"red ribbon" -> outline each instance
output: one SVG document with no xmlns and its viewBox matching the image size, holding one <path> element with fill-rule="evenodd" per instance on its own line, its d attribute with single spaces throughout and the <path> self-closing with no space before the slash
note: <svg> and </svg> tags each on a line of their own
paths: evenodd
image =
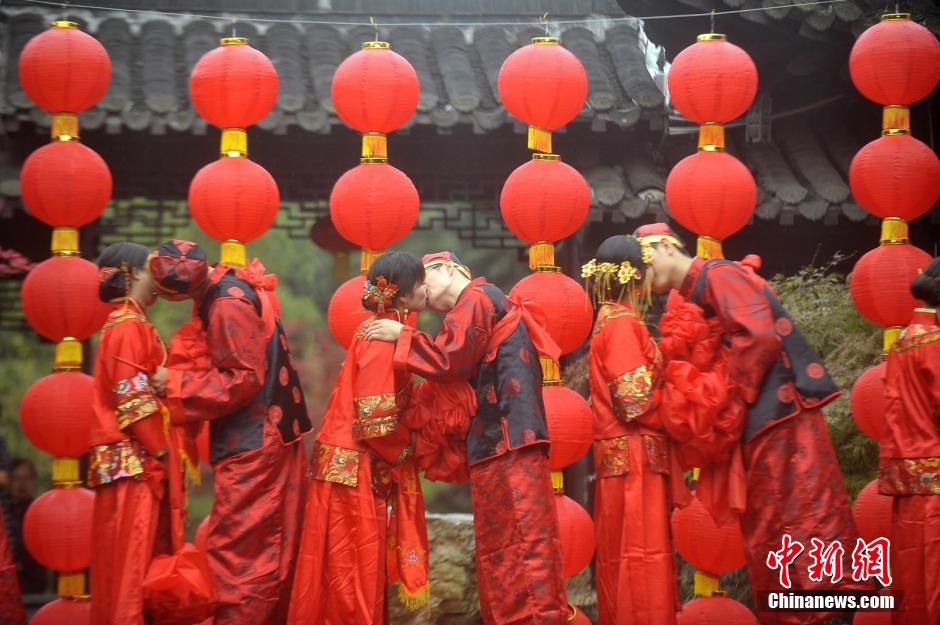
<svg viewBox="0 0 940 625">
<path fill-rule="evenodd" d="M 496 356 L 498 348 L 515 330 L 520 321 L 524 322 L 532 342 L 539 354 L 550 358 L 557 363 L 561 355 L 560 349 L 545 328 L 546 324 L 546 317 L 540 306 L 529 300 L 522 300 L 517 296 L 508 296 L 512 307 L 496 325 L 490 337 L 483 362 L 491 362 Z"/>
</svg>

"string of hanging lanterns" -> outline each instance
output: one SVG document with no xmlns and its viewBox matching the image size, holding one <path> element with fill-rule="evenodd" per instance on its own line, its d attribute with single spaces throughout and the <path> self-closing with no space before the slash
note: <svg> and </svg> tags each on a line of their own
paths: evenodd
<svg viewBox="0 0 940 625">
<path fill-rule="evenodd" d="M 911 20 L 908 13 L 888 13 L 857 39 L 850 54 L 849 67 L 853 83 L 865 97 L 883 106 L 881 136 L 861 148 L 850 164 L 849 181 L 853 196 L 864 209 L 882 220 L 880 246 L 860 257 L 850 276 L 849 289 L 855 306 L 865 319 L 883 327 L 883 354 L 887 353 L 902 327 L 908 324 L 918 303 L 910 293 L 909 285 L 914 276 L 930 262 L 930 255 L 909 243 L 908 223 L 926 213 L 940 199 L 940 161 L 931 148 L 911 135 L 909 105 L 929 95 L 940 79 L 940 44 L 930 31 Z M 873 439 L 880 440 L 884 428 L 883 400 L 885 365 L 883 361 L 860 374 L 852 389 L 852 416 L 860 430 Z"/>
<path fill-rule="evenodd" d="M 590 188 L 578 171 L 563 162 L 552 149 L 552 132 L 570 122 L 584 107 L 588 90 L 587 75 L 579 60 L 554 37 L 535 37 L 531 43 L 510 54 L 501 66 L 498 78 L 499 95 L 508 112 L 528 125 L 528 147 L 533 150 L 532 160 L 515 169 L 507 179 L 500 196 L 501 213 L 509 229 L 529 245 L 529 267 L 535 271 L 515 285 L 508 296 L 524 301 L 535 302 L 545 314 L 545 328 L 564 354 L 572 352 L 583 343 L 590 331 L 593 318 L 591 304 L 583 288 L 555 265 L 554 243 L 575 233 L 586 220 L 590 202 Z M 565 495 L 562 469 L 582 458 L 589 450 L 592 440 L 593 417 L 589 405 L 580 394 L 563 386 L 558 364 L 543 354 L 540 358 L 543 373 L 543 398 L 550 441 L 549 464 L 552 474 L 564 574 L 568 578 L 582 570 L 592 559 L 595 548 L 595 533 L 592 518 L 582 506 Z"/>
<path fill-rule="evenodd" d="M 698 36 L 697 41 L 679 53 L 671 65 L 668 80 L 671 103 L 682 115 L 700 125 L 697 152 L 685 158 L 675 165 L 666 180 L 665 195 L 670 214 L 682 225 L 698 235 L 697 255 L 705 259 L 724 258 L 721 241 L 746 226 L 753 214 L 757 195 L 756 183 L 747 167 L 739 160 L 726 152 L 724 125 L 744 114 L 753 101 L 757 91 L 758 77 L 756 66 L 746 51 L 727 41 L 725 34 L 707 33 Z"/>
<path fill-rule="evenodd" d="M 753 215 L 757 196 L 756 183 L 749 169 L 739 160 L 726 151 L 725 124 L 743 115 L 753 102 L 758 86 L 758 72 L 750 55 L 743 49 L 729 42 L 724 34 L 709 32 L 698 36 L 696 42 L 679 53 L 671 64 L 668 80 L 671 105 L 685 117 L 699 125 L 697 152 L 683 159 L 672 168 L 666 180 L 665 195 L 670 214 L 682 225 L 698 235 L 696 255 L 707 260 L 725 258 L 721 242 L 748 224 Z M 743 605 L 721 596 L 718 575 L 743 565 L 743 552 L 740 546 L 740 529 L 737 523 L 718 528 L 705 509 L 696 499 L 689 507 L 673 514 L 672 525 L 678 551 L 695 569 L 695 599 L 682 607 L 686 617 L 700 612 L 714 617 L 729 618 L 737 612 L 751 614 Z"/>
<path fill-rule="evenodd" d="M 211 237 L 221 242 L 221 264 L 244 268 L 246 261 L 246 244 L 264 234 L 276 220 L 280 202 L 279 188 L 271 175 L 264 167 L 248 159 L 247 128 L 261 120 L 273 109 L 278 93 L 278 76 L 271 60 L 242 37 L 225 37 L 220 40 L 220 45 L 202 56 L 193 68 L 189 83 L 190 96 L 198 115 L 221 130 L 220 158 L 200 169 L 191 181 L 188 198 L 191 213 L 198 226 Z"/>
<path fill-rule="evenodd" d="M 98 299 L 98 268 L 80 257 L 78 229 L 94 220 L 102 213 L 111 198 L 112 178 L 106 163 L 97 153 L 80 142 L 78 113 L 94 105 L 104 95 L 110 81 L 111 61 L 102 45 L 71 22 L 55 21 L 49 29 L 32 38 L 23 49 L 19 62 L 19 77 L 27 96 L 51 115 L 51 142 L 31 153 L 21 171 L 22 196 L 27 209 L 35 217 L 53 227 L 50 258 L 36 266 L 24 280 L 21 295 L 25 317 L 35 331 L 56 344 L 53 372 L 35 382 L 26 392 L 20 404 L 21 428 L 32 445 L 53 456 L 53 489 L 35 499 L 24 518 L 24 544 L 37 562 L 58 572 L 57 592 L 60 598 L 46 605 L 33 618 L 31 623 L 88 623 L 91 615 L 84 570 L 90 566 L 94 493 L 82 487 L 78 457 L 85 453 L 92 419 L 93 379 L 80 371 L 83 359 L 82 343 L 102 326 L 110 309 Z"/>
<path fill-rule="evenodd" d="M 333 336 L 344 348 L 348 348 L 357 327 L 371 315 L 361 305 L 365 277 L 372 263 L 385 249 L 405 237 L 417 222 L 420 205 L 417 189 L 406 174 L 388 163 L 387 135 L 405 124 L 415 112 L 420 94 L 420 86 L 416 71 L 406 59 L 392 50 L 389 43 L 375 40 L 363 43 L 362 49 L 349 56 L 338 67 L 332 80 L 331 95 L 338 116 L 349 126 L 362 134 L 360 164 L 344 173 L 334 185 L 329 200 L 331 222 L 340 236 L 362 249 L 360 274 L 346 281 L 336 290 L 328 306 L 328 325 Z M 416 315 L 409 315 L 409 322 L 415 324 Z"/>
</svg>

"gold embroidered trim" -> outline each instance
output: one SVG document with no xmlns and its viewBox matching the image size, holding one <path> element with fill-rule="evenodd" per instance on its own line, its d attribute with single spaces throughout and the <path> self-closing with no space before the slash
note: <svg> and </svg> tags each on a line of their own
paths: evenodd
<svg viewBox="0 0 940 625">
<path fill-rule="evenodd" d="M 160 411 L 160 408 L 153 390 L 149 383 L 149 379 L 146 374 L 140 372 L 132 377 L 120 380 L 113 386 L 113 392 L 115 396 L 116 412 L 119 428 L 124 429 L 130 425 Z"/>
<path fill-rule="evenodd" d="M 940 495 L 940 456 L 921 458 L 881 458 L 879 469 L 879 490 L 882 494 L 905 495 Z"/>
<path fill-rule="evenodd" d="M 409 387 L 407 386 L 396 393 L 385 393 L 355 398 L 357 413 L 353 426 L 353 434 L 358 439 L 364 439 L 380 437 L 394 432 L 398 425 L 398 414 L 407 406 L 409 395 Z"/>
<path fill-rule="evenodd" d="M 912 325 L 904 329 L 898 338 L 892 346 L 890 351 L 901 352 L 940 340 L 940 330 L 936 326 Z"/>
<path fill-rule="evenodd" d="M 371 316 L 358 326 L 354 336 L 361 338 L 365 337 L 368 328 L 372 321 L 376 320 L 376 316 Z"/>
<path fill-rule="evenodd" d="M 629 460 L 628 437 L 626 435 L 614 438 L 594 441 L 596 469 L 597 477 L 601 478 L 622 476 L 629 473 Z"/>
<path fill-rule="evenodd" d="M 643 435 L 643 440 L 651 470 L 655 473 L 670 475 L 670 469 L 668 443 L 667 439 L 663 437 L 648 435 Z"/>
<path fill-rule="evenodd" d="M 640 318 L 635 312 L 619 304 L 609 302 L 605 302 L 599 311 L 593 331 L 594 335 L 598 334 L 606 325 L 608 321 L 626 316 L 636 318 Z"/>
<path fill-rule="evenodd" d="M 99 445 L 92 447 L 89 453 L 88 484 L 91 488 L 111 483 L 119 479 L 139 476 L 144 472 L 142 460 L 147 454 L 136 440 L 129 439 L 110 444 Z"/>
<path fill-rule="evenodd" d="M 352 487 L 356 487 L 358 483 L 358 468 L 360 457 L 359 451 L 334 446 L 316 441 L 313 454 L 316 464 L 313 477 L 319 480 L 337 483 Z"/>
<path fill-rule="evenodd" d="M 133 320 L 137 320 L 149 324 L 149 320 L 145 316 L 138 312 L 127 308 L 123 308 L 111 313 L 108 317 L 107 320 L 102 329 L 106 329 L 114 326 L 126 321 Z"/>
<path fill-rule="evenodd" d="M 611 393 L 614 411 L 617 416 L 626 421 L 630 421 L 649 410 L 653 391 L 653 371 L 644 364 L 635 369 L 627 372 L 608 383 Z"/>
</svg>

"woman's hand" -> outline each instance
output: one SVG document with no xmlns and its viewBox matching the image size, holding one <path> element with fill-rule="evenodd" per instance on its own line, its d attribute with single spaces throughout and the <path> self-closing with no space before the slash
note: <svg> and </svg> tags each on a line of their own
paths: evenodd
<svg viewBox="0 0 940 625">
<path fill-rule="evenodd" d="M 400 335 L 403 325 L 396 321 L 385 319 L 373 321 L 366 330 L 365 336 L 366 340 L 371 341 L 375 340 L 389 342 L 393 342 L 397 341 Z"/>
<path fill-rule="evenodd" d="M 162 366 L 158 366 L 154 372 L 154 373 L 149 376 L 149 381 L 151 386 L 157 394 L 162 396 L 165 395 L 167 382 L 167 369 Z"/>
</svg>

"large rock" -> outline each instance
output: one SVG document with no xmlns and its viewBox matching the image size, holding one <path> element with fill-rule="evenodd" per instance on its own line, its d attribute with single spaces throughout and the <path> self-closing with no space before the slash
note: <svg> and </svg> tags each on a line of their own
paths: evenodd
<svg viewBox="0 0 940 625">
<path fill-rule="evenodd" d="M 475 577 L 473 518 L 471 514 L 440 514 L 428 513 L 427 518 L 430 548 L 430 573 L 431 595 L 430 605 L 410 613 L 398 600 L 397 587 L 391 588 L 388 597 L 390 621 L 393 625 L 478 625 L 482 623 Z M 569 600 L 593 620 L 596 616 L 596 599 L 589 567 L 570 580 L 568 584 Z"/>
</svg>

